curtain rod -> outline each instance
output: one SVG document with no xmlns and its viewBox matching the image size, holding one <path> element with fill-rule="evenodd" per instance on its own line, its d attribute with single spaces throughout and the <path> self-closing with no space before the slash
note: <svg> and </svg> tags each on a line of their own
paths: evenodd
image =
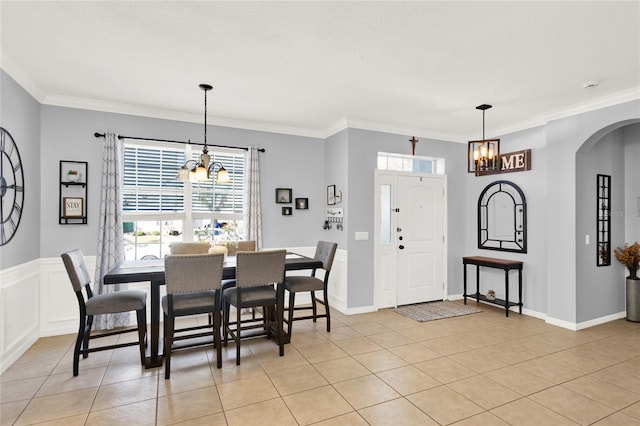
<svg viewBox="0 0 640 426">
<path fill-rule="evenodd" d="M 164 142 L 185 144 L 194 145 L 205 145 L 202 143 L 187 141 L 181 141 L 152 138 L 136 137 L 117 135 L 119 140 L 126 139 L 148 141 L 157 141 Z M 207 144 L 207 146 L 224 148 L 233 149 L 243 150 L 247 151 L 249 149 L 246 147 L 241 147 L 221 145 L 211 144 Z M 94 135 L 96 138 L 105 137 L 104 133 L 95 132 Z M 257 150 L 260 152 L 264 152 L 266 151 L 263 147 Z"/>
</svg>

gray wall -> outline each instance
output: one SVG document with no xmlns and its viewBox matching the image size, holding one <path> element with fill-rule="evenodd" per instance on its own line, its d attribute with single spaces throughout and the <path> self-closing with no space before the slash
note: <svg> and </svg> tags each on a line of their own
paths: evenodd
<svg viewBox="0 0 640 426">
<path fill-rule="evenodd" d="M 76 247 L 81 248 L 86 255 L 95 255 L 97 248 L 97 215 L 99 211 L 100 178 L 103 139 L 92 136 L 94 132 L 113 131 L 123 135 L 178 140 L 202 141 L 203 124 L 182 122 L 50 106 L 42 106 L 42 174 L 48 177 L 42 181 L 41 257 L 54 257 L 66 250 Z M 324 169 L 324 148 L 322 140 L 311 138 L 222 127 L 210 126 L 208 130 L 208 143 L 236 146 L 258 146 L 266 149 L 266 153 L 261 153 L 261 184 L 263 219 L 263 242 L 265 247 L 313 246 L 322 235 L 320 225 L 323 215 L 322 202 L 325 196 L 323 179 Z M 57 174 L 60 160 L 89 161 L 89 216 L 87 225 L 59 225 L 57 216 L 58 196 Z M 275 187 L 293 188 L 293 197 L 309 197 L 310 210 L 293 210 L 293 216 L 281 216 L 281 204 L 275 204 Z"/>
<path fill-rule="evenodd" d="M 349 221 L 348 245 L 349 249 L 348 272 L 348 308 L 354 308 L 372 305 L 374 300 L 374 240 L 374 223 L 375 193 L 374 182 L 377 163 L 377 151 L 411 154 L 410 136 L 377 132 L 357 129 L 348 129 L 348 165 Z M 448 272 L 449 294 L 462 293 L 462 273 L 460 256 L 463 251 L 463 237 L 460 224 L 464 222 L 464 201 L 466 197 L 465 179 L 466 165 L 466 145 L 429 139 L 417 137 L 420 141 L 416 148 L 416 155 L 446 158 L 448 217 Z M 365 231 L 369 233 L 369 239 L 356 241 L 354 232 Z"/>
<path fill-rule="evenodd" d="M 576 284 L 577 280 L 576 225 L 576 167 L 575 154 L 583 144 L 594 144 L 611 131 L 640 121 L 640 101 L 632 101 L 549 122 L 546 126 L 547 142 L 547 161 L 546 206 L 554 209 L 547 222 L 546 285 L 548 289 L 546 314 L 550 317 L 571 323 L 577 323 Z M 595 313 L 583 312 L 585 318 L 598 318 Z"/>
<path fill-rule="evenodd" d="M 596 266 L 597 239 L 596 208 L 596 174 L 611 175 L 611 243 L 613 247 L 620 246 L 624 240 L 625 228 L 625 217 L 619 212 L 624 212 L 625 198 L 625 176 L 624 153 L 625 149 L 623 128 L 602 137 L 595 145 L 583 146 L 576 155 L 576 250 L 577 281 L 576 285 L 577 305 L 577 322 L 584 321 L 624 310 L 624 294 L 623 290 L 624 270 L 612 254 L 611 266 Z M 590 245 L 585 244 L 585 235 L 590 235 Z"/>
<path fill-rule="evenodd" d="M 624 127 L 625 151 L 625 209 L 624 214 L 626 223 L 625 224 L 625 241 L 631 243 L 636 241 L 640 242 L 640 169 L 639 165 L 640 159 L 640 124 L 637 124 Z"/>
<path fill-rule="evenodd" d="M 547 156 L 545 128 L 541 126 L 523 131 L 500 136 L 500 149 L 502 153 L 531 149 L 532 170 L 528 171 L 476 177 L 474 174 L 466 174 L 467 191 L 465 225 L 465 249 L 463 255 L 477 255 L 523 261 L 523 301 L 525 308 L 540 312 L 546 312 L 546 251 L 547 247 L 546 230 L 548 217 L 554 215 L 554 208 L 546 201 Z M 521 188 L 527 200 L 527 253 L 515 253 L 481 249 L 477 249 L 477 202 L 482 191 L 487 185 L 498 180 L 505 180 L 513 182 Z M 504 298 L 504 271 L 482 268 L 480 292 L 485 293 L 489 289 L 495 290 L 497 297 Z M 517 274 L 513 271 L 510 276 L 510 299 L 517 298 Z M 475 267 L 468 266 L 468 290 L 475 290 Z"/>
<path fill-rule="evenodd" d="M 336 191 L 342 191 L 342 202 L 333 206 L 343 208 L 345 217 L 349 218 L 348 211 L 349 202 L 348 179 L 349 164 L 348 147 L 348 130 L 345 129 L 333 135 L 325 140 L 325 185 L 336 185 Z M 334 224 L 330 230 L 323 230 L 322 239 L 338 243 L 338 248 L 342 250 L 348 250 L 348 236 L 350 231 L 354 225 L 350 219 L 343 222 L 343 230 L 339 231 Z M 327 208 L 326 201 L 326 192 L 324 199 L 321 203 L 323 210 Z M 318 227 L 322 228 L 322 224 L 319 222 Z"/>
<path fill-rule="evenodd" d="M 0 70 L 0 126 L 9 132 L 15 141 L 20 153 L 24 174 L 24 207 L 20 223 L 12 240 L 0 248 L 0 270 L 31 261 L 40 257 L 40 181 L 41 177 L 40 164 L 40 104 L 2 70 Z"/>
</svg>

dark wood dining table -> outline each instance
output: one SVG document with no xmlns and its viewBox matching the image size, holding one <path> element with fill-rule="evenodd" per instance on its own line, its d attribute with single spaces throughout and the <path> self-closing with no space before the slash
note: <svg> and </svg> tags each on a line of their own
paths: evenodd
<svg viewBox="0 0 640 426">
<path fill-rule="evenodd" d="M 163 359 L 159 354 L 160 344 L 160 314 L 161 306 L 160 288 L 165 284 L 164 259 L 155 259 L 153 260 L 145 260 L 125 261 L 118 264 L 104 276 L 103 282 L 107 285 L 140 282 L 150 282 L 151 306 L 150 343 L 145 363 L 145 368 L 161 367 Z M 318 260 L 294 253 L 287 253 L 285 261 L 285 271 L 304 270 L 322 268 L 322 262 Z M 227 256 L 223 265 L 223 279 L 234 279 L 236 270 L 236 256 Z M 280 302 L 280 309 L 283 309 L 284 301 L 284 288 L 283 283 L 279 283 L 277 289 Z"/>
</svg>

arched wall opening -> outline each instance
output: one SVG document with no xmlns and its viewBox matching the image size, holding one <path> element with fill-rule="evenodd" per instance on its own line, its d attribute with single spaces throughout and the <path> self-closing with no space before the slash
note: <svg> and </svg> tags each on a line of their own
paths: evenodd
<svg viewBox="0 0 640 426">
<path fill-rule="evenodd" d="M 624 285 L 625 269 L 613 256 L 613 248 L 640 239 L 640 219 L 638 215 L 640 196 L 640 119 L 621 121 L 607 126 L 596 132 L 585 141 L 576 152 L 576 293 L 576 317 L 578 323 L 596 318 L 619 317 L 624 316 L 625 304 L 625 289 Z M 595 177 L 599 174 L 611 176 L 610 197 L 610 242 L 611 256 L 609 265 L 598 266 L 599 251 L 596 243 L 599 231 L 597 222 L 599 203 L 597 199 L 597 182 Z"/>
</svg>

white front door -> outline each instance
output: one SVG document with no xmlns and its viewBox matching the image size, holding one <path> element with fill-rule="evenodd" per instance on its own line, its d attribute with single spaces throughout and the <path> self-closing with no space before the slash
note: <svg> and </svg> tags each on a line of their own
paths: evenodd
<svg viewBox="0 0 640 426">
<path fill-rule="evenodd" d="M 377 189 L 378 193 L 376 197 L 378 226 L 376 234 L 376 269 L 377 307 L 381 308 L 443 299 L 445 295 L 445 220 L 445 176 L 379 173 L 377 180 Z"/>
</svg>

